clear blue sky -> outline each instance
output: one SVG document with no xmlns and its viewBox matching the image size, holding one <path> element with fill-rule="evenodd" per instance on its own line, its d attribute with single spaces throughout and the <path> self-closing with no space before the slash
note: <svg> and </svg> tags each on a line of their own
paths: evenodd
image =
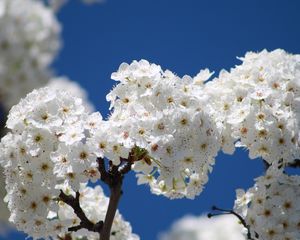
<svg viewBox="0 0 300 240">
<path fill-rule="evenodd" d="M 285 1 L 273 0 L 253 0 L 249 1 L 231 0 L 108 0 L 102 5 L 84 6 L 76 0 L 70 0 L 69 4 L 65 6 L 59 14 L 59 18 L 63 26 L 63 38 L 64 46 L 54 65 L 57 74 L 65 75 L 78 82 L 88 90 L 91 99 L 103 116 L 108 116 L 108 104 L 104 98 L 114 83 L 110 78 L 111 73 L 116 70 L 122 61 L 129 62 L 143 58 L 176 72 L 180 76 L 187 74 L 194 75 L 202 68 L 208 68 L 218 73 L 223 68 L 228 69 L 239 63 L 235 56 L 243 56 L 246 51 L 258 51 L 265 49 L 272 50 L 278 48 L 282 48 L 291 53 L 300 53 L 300 1 L 294 0 Z M 186 214 L 199 214 L 209 211 L 210 207 L 215 204 L 221 207 L 231 208 L 235 197 L 235 188 L 249 188 L 253 183 L 253 178 L 259 176 L 263 170 L 260 160 L 249 160 L 245 151 L 240 150 L 233 156 L 219 155 L 214 169 L 203 193 L 195 200 L 175 200 L 171 201 L 163 197 L 152 195 L 147 186 L 137 186 L 134 173 L 125 178 L 124 194 L 120 206 L 120 210 L 124 217 L 131 222 L 134 232 L 139 234 L 143 240 L 155 240 L 158 233 L 169 228 L 172 222 Z M 9 239 L 18 239 L 15 235 Z"/>
</svg>

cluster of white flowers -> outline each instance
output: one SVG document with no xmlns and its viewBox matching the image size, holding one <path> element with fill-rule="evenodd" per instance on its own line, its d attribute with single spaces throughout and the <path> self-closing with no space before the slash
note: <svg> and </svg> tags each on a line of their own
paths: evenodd
<svg viewBox="0 0 300 240">
<path fill-rule="evenodd" d="M 94 188 L 88 187 L 83 183 L 80 188 L 80 205 L 83 210 L 88 218 L 91 222 L 96 223 L 104 219 L 107 209 L 109 203 L 109 199 L 105 196 L 103 191 L 101 187 L 97 186 Z M 139 240 L 139 237 L 135 234 L 133 234 L 130 224 L 124 220 L 121 214 L 117 210 L 113 223 L 111 233 L 110 240 Z M 58 215 L 59 219 L 72 222 L 73 227 L 77 225 L 81 222 L 76 215 L 71 207 L 64 203 L 60 201 Z M 96 233 L 87 231 L 86 229 L 82 229 L 78 231 L 70 233 L 61 233 L 59 239 L 64 239 L 63 237 L 67 235 L 70 237 L 66 239 L 72 239 L 81 240 L 79 239 L 98 240 L 100 236 Z M 75 192 L 70 189 L 64 189 L 65 192 L 68 192 L 74 196 L 75 196 Z"/>
<path fill-rule="evenodd" d="M 175 222 L 172 226 L 171 231 L 161 234 L 160 240 L 245 240 L 243 233 L 243 226 L 239 223 L 237 218 L 231 215 L 223 215 L 221 216 L 217 216 L 211 219 L 208 219 L 207 216 L 202 216 L 198 217 L 192 216 L 187 216 Z"/>
<path fill-rule="evenodd" d="M 50 8 L 45 7 L 42 3 L 34 0 L 0 0 L 0 103 L 7 111 L 23 97 L 34 88 L 42 86 L 48 81 L 49 76 L 48 67 L 56 54 L 60 44 L 59 38 L 60 26 Z"/>
<path fill-rule="evenodd" d="M 300 157 L 299 139 L 300 115 L 300 55 L 292 55 L 287 53 L 283 50 L 278 49 L 271 52 L 265 50 L 259 53 L 248 52 L 242 60 L 243 64 L 233 68 L 230 72 L 224 71 L 220 73 L 219 78 L 205 84 L 205 92 L 211 96 L 210 102 L 215 111 L 215 118 L 223 127 L 222 139 L 224 152 L 233 153 L 235 140 L 238 147 L 245 147 L 249 149 L 249 156 L 251 159 L 261 157 L 269 163 L 281 161 L 284 163 L 289 163 Z"/>
<path fill-rule="evenodd" d="M 70 95 L 78 97 L 82 99 L 82 103 L 85 108 L 87 112 L 91 112 L 94 110 L 94 106 L 88 101 L 88 99 L 86 91 L 82 88 L 75 82 L 69 80 L 65 77 L 58 77 L 56 78 L 52 78 L 47 85 L 50 88 L 67 91 Z M 3 178 L 3 170 L 0 166 L 0 217 L 0 221 L 2 221 L 7 222 L 9 217 L 9 212 L 7 208 L 7 204 L 5 204 L 3 200 L 6 194 L 5 185 L 5 181 Z"/>
<path fill-rule="evenodd" d="M 95 131 L 96 127 L 101 129 L 102 119 L 99 113 L 88 114 L 82 104 L 81 99 L 73 97 L 66 92 L 47 87 L 32 92 L 11 109 L 8 117 L 7 126 L 11 131 L 1 140 L 1 148 L 0 163 L 5 169 L 7 195 L 6 200 L 11 213 L 10 220 L 21 230 L 35 238 L 52 237 L 66 233 L 68 228 L 74 225 L 78 225 L 79 221 L 69 206 L 59 201 L 60 189 L 67 194 L 73 194 L 75 190 L 81 193 L 80 200 L 81 206 L 90 220 L 95 223 L 104 219 L 108 200 L 99 186 L 94 189 L 87 187 L 86 183 L 100 178 L 96 160 L 97 156 L 88 137 Z M 131 234 L 131 226 L 122 219 L 121 215 L 117 214 L 113 226 L 111 239 L 117 240 L 138 239 L 138 237 Z M 95 234 L 80 231 L 73 236 L 81 236 L 90 239 L 96 239 Z"/>
<path fill-rule="evenodd" d="M 211 170 L 220 147 L 220 139 L 217 127 L 205 106 L 207 99 L 199 82 L 207 80 L 210 76 L 207 70 L 202 71 L 195 79 L 188 76 L 180 78 L 169 71 L 162 71 L 160 66 L 142 60 L 138 62 L 134 61 L 129 65 L 125 63 L 121 64 L 118 71 L 112 74 L 112 79 L 120 82 L 107 96 L 107 100 L 111 101 L 111 107 L 113 111 L 108 122 L 119 144 L 118 150 L 125 155 L 135 146 L 146 150 L 148 154 L 143 160 L 135 163 L 134 168 L 137 174 L 139 184 L 149 183 L 154 194 L 162 194 L 171 198 L 179 198 L 184 197 L 193 198 L 201 192 L 204 184 L 208 181 L 208 174 Z"/>
<path fill-rule="evenodd" d="M 237 190 L 237 199 L 235 202 L 235 211 L 245 219 L 246 224 L 250 226 L 251 234 L 254 239 L 273 240 L 295 240 L 300 239 L 300 234 L 299 230 L 300 226 L 300 177 L 296 175 L 292 176 L 284 174 L 280 171 L 270 168 L 265 175 L 256 179 L 255 185 L 246 192 L 240 189 Z"/>
<path fill-rule="evenodd" d="M 67 77 L 63 76 L 64 77 L 59 77 L 51 78 L 47 85 L 46 86 L 50 88 L 54 88 L 54 89 L 67 91 L 70 95 L 77 97 L 83 100 L 82 101 L 82 102 L 85 108 L 88 112 L 92 112 L 94 111 L 94 107 L 92 103 L 89 101 L 88 96 L 88 95 L 85 89 L 84 89 L 76 82 L 69 80 Z"/>
<path fill-rule="evenodd" d="M 70 207 L 59 200 L 60 191 L 73 195 L 75 190 L 81 193 L 80 203 L 88 218 L 94 223 L 104 219 L 108 202 L 100 186 L 94 189 L 87 187 L 87 182 L 100 179 L 97 158 L 106 158 L 117 167 L 125 158 L 134 161 L 132 168 L 137 174 L 138 184 L 149 184 L 153 193 L 171 198 L 194 198 L 201 193 L 220 149 L 227 153 L 233 153 L 236 146 L 248 147 L 250 158 L 261 157 L 271 165 L 266 175 L 257 179 L 255 186 L 246 192 L 238 190 L 238 198 L 235 203 L 235 211 L 242 216 L 250 227 L 252 236 L 259 239 L 292 240 L 299 239 L 300 214 L 299 191 L 300 180 L 299 176 L 287 176 L 275 166 L 291 163 L 300 156 L 300 56 L 288 54 L 282 50 L 276 50 L 272 52 L 247 53 L 242 64 L 228 72 L 222 71 L 219 77 L 205 84 L 212 74 L 206 69 L 193 78 L 186 75 L 180 78 L 168 70 L 163 71 L 159 65 L 151 64 L 147 60 L 134 61 L 130 64 L 122 63 L 111 78 L 119 82 L 107 96 L 107 100 L 111 102 L 112 113 L 106 122 L 98 111 L 91 114 L 92 108 L 74 95 L 86 98 L 85 92 L 65 78 L 53 79 L 46 88 L 35 90 L 10 110 L 6 127 L 11 131 L 1 140 L 0 163 L 5 170 L 7 196 L 6 200 L 11 213 L 10 220 L 21 230 L 36 238 L 67 236 L 76 239 L 97 239 L 98 235 L 83 229 L 75 233 L 68 233 L 67 228 L 78 225 L 79 220 Z M 205 226 L 206 232 L 200 227 L 206 225 L 203 219 L 183 220 L 183 226 L 188 222 L 199 227 L 197 231 L 193 228 L 186 229 L 180 224 L 174 226 L 175 231 L 170 236 L 165 235 L 162 239 L 227 239 L 222 237 L 230 234 L 230 239 L 241 239 L 241 226 L 233 224 L 232 231 L 227 227 L 224 231 L 220 226 L 228 217 L 223 217 L 215 219 L 215 231 Z M 130 225 L 117 213 L 111 233 L 111 239 L 138 239 L 137 235 L 132 234 Z M 44 62 L 44 67 L 50 62 L 51 56 L 46 54 Z M 3 0 L 6 11 L 12 6 Z M 12 46 L 3 44 L 5 51 Z M 19 0 L 11 0 L 12 5 Z M 0 45 L 5 42 L 0 38 Z"/>
<path fill-rule="evenodd" d="M 35 90 L 11 109 L 8 117 L 7 126 L 11 131 L 1 141 L 1 152 L 0 163 L 5 168 L 6 184 L 8 206 L 11 213 L 10 220 L 21 230 L 36 238 L 50 236 L 68 226 L 67 223 L 55 219 L 49 218 L 50 211 L 57 212 L 58 206 L 55 200 L 59 194 L 59 189 L 61 184 L 70 186 L 73 190 L 77 191 L 82 183 L 99 178 L 99 173 L 97 170 L 96 156 L 92 154 L 88 148 L 83 144 L 86 129 L 85 122 L 87 115 L 80 99 L 71 96 L 64 92 L 55 90 L 50 88 L 43 88 L 39 90 Z"/>
</svg>

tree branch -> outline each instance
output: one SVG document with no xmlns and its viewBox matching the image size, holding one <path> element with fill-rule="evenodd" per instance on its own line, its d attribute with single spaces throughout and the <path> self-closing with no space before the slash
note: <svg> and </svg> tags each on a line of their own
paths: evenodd
<svg viewBox="0 0 300 240">
<path fill-rule="evenodd" d="M 264 169 L 266 172 L 270 166 L 270 165 L 267 161 L 263 159 Z"/>
<path fill-rule="evenodd" d="M 123 175 L 119 171 L 114 182 L 113 180 L 113 184 L 110 187 L 110 198 L 108 207 L 105 218 L 104 223 L 102 230 L 100 234 L 100 239 L 103 240 L 109 240 L 112 226 L 113 222 L 118 206 L 120 199 L 122 195 L 122 191 Z"/>
<path fill-rule="evenodd" d="M 238 218 L 241 223 L 247 230 L 247 239 L 250 240 L 254 240 L 251 235 L 250 227 L 242 217 L 234 211 L 232 210 L 228 210 L 219 208 L 215 206 L 213 206 L 212 209 L 214 211 L 219 211 L 219 213 L 211 213 L 207 214 L 207 217 L 210 218 L 215 216 L 227 214 L 231 214 Z M 259 237 L 257 233 L 255 231 L 255 237 L 257 238 Z"/>
<path fill-rule="evenodd" d="M 121 164 L 118 166 L 113 165 L 111 161 L 109 163 L 109 168 L 108 172 L 106 172 L 103 159 L 98 159 L 99 169 L 101 176 L 101 180 L 106 183 L 109 187 L 110 191 L 110 198 L 109 203 L 104 222 L 102 230 L 100 234 L 100 240 L 109 240 L 110 238 L 111 230 L 113 222 L 118 206 L 120 199 L 122 195 L 122 187 L 124 175 L 129 172 L 134 161 L 133 150 L 129 155 L 128 160 L 127 158 L 125 162 L 122 158 L 121 160 Z M 123 161 L 125 163 L 122 165 Z"/>
<path fill-rule="evenodd" d="M 111 185 L 111 178 L 107 171 L 106 171 L 104 159 L 102 158 L 97 158 L 98 168 L 99 173 L 100 171 L 100 179 L 105 183 L 108 185 Z"/>
<path fill-rule="evenodd" d="M 79 199 L 80 195 L 79 192 L 76 192 L 76 197 L 74 197 L 71 195 L 67 195 L 62 191 L 61 191 L 59 196 L 60 200 L 72 207 L 75 213 L 80 220 L 81 221 L 79 225 L 77 226 L 71 227 L 67 230 L 72 231 L 77 231 L 82 228 L 85 228 L 90 231 L 100 233 L 102 229 L 103 223 L 103 221 L 99 221 L 99 222 L 95 224 L 90 221 L 86 216 L 80 205 L 80 203 Z"/>
<path fill-rule="evenodd" d="M 79 198 L 80 196 L 79 192 L 76 192 L 76 198 L 71 195 L 66 195 L 62 190 L 59 196 L 60 200 L 72 207 L 75 213 L 80 220 L 81 221 L 79 225 L 71 227 L 67 230 L 72 231 L 77 231 L 84 228 L 90 231 L 99 233 L 100 240 L 109 240 L 110 238 L 112 225 L 118 206 L 120 199 L 122 195 L 122 187 L 124 175 L 130 171 L 132 164 L 136 161 L 140 160 L 146 156 L 147 152 L 138 148 L 133 148 L 129 154 L 127 159 L 120 158 L 121 162 L 119 166 L 113 165 L 112 161 L 109 161 L 109 167 L 106 171 L 105 162 L 103 158 L 97 158 L 98 168 L 99 173 L 100 171 L 100 179 L 106 184 L 107 184 L 110 190 L 110 196 L 108 208 L 106 214 L 104 221 L 100 221 L 95 224 L 90 221 L 86 216 L 84 212 L 80 206 Z"/>
<path fill-rule="evenodd" d="M 132 162 L 127 162 L 119 168 L 119 172 L 123 175 L 124 175 L 130 171 L 131 170 Z"/>
</svg>

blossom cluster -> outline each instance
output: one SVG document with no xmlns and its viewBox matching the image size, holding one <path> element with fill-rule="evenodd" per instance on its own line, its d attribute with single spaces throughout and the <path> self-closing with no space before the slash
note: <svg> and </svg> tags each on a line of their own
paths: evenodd
<svg viewBox="0 0 300 240">
<path fill-rule="evenodd" d="M 76 82 L 71 80 L 64 76 L 60 76 L 62 77 L 54 77 L 50 79 L 46 86 L 54 89 L 67 91 L 70 95 L 75 96 L 81 99 L 82 99 L 82 104 L 83 104 L 85 108 L 89 113 L 94 111 L 94 107 L 92 103 L 90 102 L 88 98 L 88 94 L 85 89 L 84 89 Z"/>
<path fill-rule="evenodd" d="M 60 190 L 70 189 L 74 191 L 88 192 L 90 196 L 92 190 L 80 188 L 81 184 L 85 184 L 90 180 L 97 180 L 100 176 L 97 167 L 96 156 L 90 147 L 86 142 L 93 125 L 86 123 L 91 123 L 91 118 L 103 119 L 96 113 L 89 116 L 79 98 L 73 97 L 66 92 L 46 87 L 32 92 L 11 109 L 8 117 L 7 126 L 11 131 L 1 140 L 1 148 L 0 163 L 5 168 L 6 186 L 7 194 L 6 199 L 11 215 L 9 220 L 15 224 L 17 228 L 35 238 L 40 238 L 57 235 L 66 231 L 74 222 L 64 217 L 64 208 L 59 207 L 59 200 Z M 119 216 L 115 228 L 127 229 L 130 233 L 129 225 L 122 222 Z M 97 198 L 105 198 L 99 187 L 96 193 L 102 193 Z M 95 212 L 96 217 L 103 216 L 103 208 L 99 213 Z M 87 204 L 91 205 L 92 200 L 87 196 Z M 120 235 L 119 239 L 127 239 L 124 235 Z M 100 201 L 107 202 L 106 198 Z"/>
<path fill-rule="evenodd" d="M 59 36 L 60 32 L 60 25 L 57 21 L 55 16 L 52 10 L 44 6 L 41 2 L 33 0 L 1 0 L 0 3 L 0 90 L 0 102 L 7 111 L 23 97 L 34 88 L 43 86 L 48 80 L 50 74 L 48 68 L 59 48 L 60 44 Z"/>
<path fill-rule="evenodd" d="M 95 181 L 100 178 L 97 159 L 102 158 L 108 159 L 114 166 L 119 166 L 122 161 L 132 161 L 138 184 L 148 184 L 154 194 L 163 195 L 171 199 L 184 197 L 192 199 L 201 193 L 215 162 L 215 158 L 221 148 L 227 153 L 233 153 L 236 147 L 248 147 L 250 158 L 262 157 L 271 166 L 266 175 L 257 179 L 255 186 L 245 193 L 239 189 L 235 207 L 236 212 L 245 218 L 253 236 L 260 239 L 295 239 L 300 238 L 295 231 L 299 226 L 299 186 L 300 182 L 299 177 L 284 175 L 278 166 L 291 163 L 299 157 L 300 61 L 299 55 L 291 55 L 282 50 L 276 50 L 272 52 L 247 53 L 243 59 L 243 64 L 234 68 L 230 72 L 222 71 L 218 78 L 208 81 L 212 74 L 206 68 L 194 77 L 187 76 L 179 77 L 168 70 L 163 71 L 159 65 L 152 64 L 145 60 L 134 61 L 130 64 L 122 63 L 117 72 L 112 74 L 112 79 L 118 83 L 106 97 L 111 104 L 111 114 L 107 120 L 103 120 L 100 112 L 94 112 L 79 98 L 72 96 L 68 91 L 61 91 L 61 84 L 69 86 L 70 82 L 64 78 L 54 80 L 45 88 L 33 91 L 12 108 L 8 116 L 7 127 L 11 131 L 1 140 L 0 163 L 5 170 L 7 197 L 8 206 L 11 213 L 10 220 L 21 230 L 36 238 L 43 238 L 61 236 L 96 239 L 96 235 L 83 230 L 69 234 L 67 229 L 78 224 L 79 220 L 69 206 L 60 201 L 59 194 L 63 191 L 68 194 L 73 194 L 78 191 L 82 194 L 80 202 L 89 219 L 95 223 L 104 218 L 105 210 L 109 202 L 100 187 L 93 189 L 86 186 L 89 181 Z M 130 225 L 117 213 L 111 238 L 116 239 L 138 239 L 131 231 Z M 86 96 L 76 88 L 69 88 L 77 95 Z"/>
<path fill-rule="evenodd" d="M 276 168 L 270 168 L 265 175 L 256 179 L 255 185 L 246 192 L 240 189 L 237 190 L 237 198 L 235 202 L 235 211 L 243 217 L 250 230 L 253 239 L 276 240 L 295 240 L 300 238 L 299 225 L 300 227 L 300 187 L 300 177 L 297 175 L 291 176 L 284 174 Z"/>
<path fill-rule="evenodd" d="M 85 111 L 80 99 L 72 97 L 66 93 L 53 90 L 49 88 L 44 88 L 39 90 L 35 90 L 11 109 L 8 117 L 7 126 L 12 132 L 7 134 L 1 141 L 1 147 L 4 151 L 1 154 L 1 165 L 5 168 L 6 184 L 8 206 L 11 213 L 10 220 L 21 230 L 36 238 L 50 236 L 56 231 L 55 229 L 61 228 L 62 223 L 56 219 L 48 219 L 48 215 L 50 211 L 57 212 L 58 205 L 54 199 L 59 198 L 59 184 L 68 184 L 76 190 L 79 190 L 79 183 L 88 181 L 89 177 L 85 171 L 88 167 L 96 167 L 90 162 L 91 157 L 85 154 L 81 141 L 84 137 L 83 133 L 84 129 L 83 122 Z M 64 157 L 63 152 L 68 153 Z"/>
<path fill-rule="evenodd" d="M 212 219 L 208 219 L 207 216 L 202 216 L 198 217 L 192 216 L 186 216 L 179 220 L 175 222 L 172 226 L 170 231 L 162 234 L 159 239 L 162 240 L 245 240 L 243 233 L 243 226 L 239 223 L 237 218 L 231 215 L 223 215 L 221 216 L 216 216 Z"/>
<path fill-rule="evenodd" d="M 208 181 L 208 173 L 212 168 L 216 156 L 220 148 L 219 132 L 205 105 L 206 98 L 201 85 L 194 84 L 194 79 L 188 76 L 180 78 L 175 75 L 169 70 L 163 71 L 159 65 L 151 64 L 145 60 L 133 61 L 130 65 L 125 63 L 121 64 L 118 71 L 112 74 L 112 79 L 119 82 L 107 96 L 107 100 L 111 101 L 112 112 L 108 122 L 117 129 L 122 147 L 129 148 L 136 146 L 147 151 L 147 156 L 141 161 L 136 162 L 133 168 L 137 173 L 138 184 L 149 183 L 154 194 L 162 194 L 171 198 L 179 198 L 184 197 L 193 198 L 201 192 L 204 184 Z"/>
<path fill-rule="evenodd" d="M 205 90 L 210 96 L 210 101 L 212 106 L 215 110 L 215 118 L 223 127 L 222 133 L 223 149 L 226 153 L 234 153 L 234 142 L 237 147 L 246 147 L 249 151 L 249 157 L 252 159 L 260 157 L 270 164 L 281 161 L 285 164 L 292 162 L 299 157 L 300 153 L 299 142 L 299 121 L 300 117 L 299 113 L 300 93 L 300 55 L 287 54 L 284 50 L 278 49 L 271 52 L 265 50 L 259 53 L 248 52 L 242 59 L 243 63 L 228 72 L 224 70 L 220 73 L 219 77 L 205 84 Z"/>
<path fill-rule="evenodd" d="M 82 98 L 85 106 L 89 111 L 93 111 L 93 106 L 88 102 L 85 91 L 77 84 L 64 78 L 53 78 L 49 67 L 57 53 L 60 46 L 60 25 L 51 9 L 46 6 L 41 2 L 33 0 L 0 0 L 0 50 L 1 54 L 0 59 L 0 104 L 1 124 L 7 116 L 5 115 L 12 105 L 16 104 L 19 100 L 34 88 L 40 87 L 48 83 L 49 88 L 64 89 L 74 95 Z M 5 187 L 5 182 L 3 179 L 3 169 L 0 167 L 0 220 L 7 221 L 9 216 L 7 205 L 2 201 L 6 194 Z M 5 129 L 0 129 L 2 135 Z"/>
</svg>

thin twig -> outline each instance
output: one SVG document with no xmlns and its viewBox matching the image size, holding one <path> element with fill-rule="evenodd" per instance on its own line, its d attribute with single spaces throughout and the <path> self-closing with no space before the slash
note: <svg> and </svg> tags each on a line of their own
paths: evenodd
<svg viewBox="0 0 300 240">
<path fill-rule="evenodd" d="M 210 213 L 207 215 L 208 217 L 209 218 L 220 215 L 227 214 L 231 214 L 238 218 L 241 223 L 247 230 L 247 238 L 250 240 L 255 240 L 251 235 L 250 227 L 242 217 L 234 211 L 232 210 L 222 209 L 215 206 L 213 206 L 212 209 L 214 211 L 221 211 L 218 213 Z M 255 237 L 258 238 L 258 235 L 255 231 Z"/>
</svg>

